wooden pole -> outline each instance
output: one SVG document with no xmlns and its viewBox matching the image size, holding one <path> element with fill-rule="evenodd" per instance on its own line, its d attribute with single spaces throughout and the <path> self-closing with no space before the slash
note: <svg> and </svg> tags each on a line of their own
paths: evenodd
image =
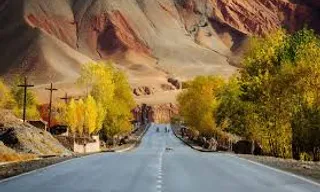
<svg viewBox="0 0 320 192">
<path fill-rule="evenodd" d="M 53 91 L 57 91 L 59 89 L 53 88 L 53 83 L 51 83 L 50 86 L 50 88 L 46 88 L 44 89 L 50 91 L 50 96 L 49 107 L 48 122 L 48 129 L 50 129 L 51 125 L 51 121 L 52 105 L 52 101 Z M 46 129 L 45 131 L 47 131 Z"/>
<path fill-rule="evenodd" d="M 34 85 L 29 85 L 27 81 L 27 77 L 24 77 L 24 84 L 18 85 L 18 87 L 20 87 L 24 88 L 24 95 L 23 110 L 23 122 L 27 121 L 26 120 L 26 113 L 27 97 L 27 89 L 30 87 L 34 87 Z"/>
<path fill-rule="evenodd" d="M 73 98 L 72 97 L 68 97 L 68 95 L 69 94 L 65 93 L 65 97 L 60 98 L 61 100 L 65 100 L 64 101 L 67 106 L 69 99 Z"/>
</svg>

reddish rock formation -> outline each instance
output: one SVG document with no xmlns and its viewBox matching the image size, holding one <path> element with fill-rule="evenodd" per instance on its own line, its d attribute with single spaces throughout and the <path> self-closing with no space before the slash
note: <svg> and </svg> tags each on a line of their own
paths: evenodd
<svg viewBox="0 0 320 192">
<path fill-rule="evenodd" d="M 0 0 L 0 21 L 1 25 L 0 36 L 0 59 L 5 65 L 0 65 L 0 73 L 4 75 L 15 73 L 21 73 L 32 77 L 36 83 L 47 83 L 51 81 L 73 81 L 77 78 L 81 64 L 92 60 L 107 59 L 113 59 L 119 68 L 127 72 L 133 87 L 151 86 L 160 89 L 171 89 L 165 85 L 167 76 L 173 75 L 178 78 L 187 80 L 198 75 L 219 75 L 227 77 L 237 70 L 228 64 L 236 65 L 238 57 L 231 62 L 230 58 L 236 53 L 241 52 L 243 42 L 251 35 L 262 35 L 280 27 L 284 27 L 292 31 L 299 29 L 306 24 L 320 32 L 320 3 L 316 0 L 195 0 L 150 0 L 128 1 L 85 0 Z M 136 95 L 152 94 L 152 89 L 136 90 Z"/>
<path fill-rule="evenodd" d="M 205 15 L 212 21 L 218 22 L 222 25 L 226 25 L 241 32 L 241 33 L 250 35 L 255 34 L 262 35 L 280 27 L 285 27 L 292 31 L 302 28 L 306 24 L 316 24 L 312 21 L 319 19 L 319 15 L 315 15 L 315 8 L 305 3 L 296 4 L 288 1 L 289 0 L 253 0 L 249 1 L 229 0 L 201 0 L 197 1 L 193 0 L 184 0 L 182 6 L 186 12 L 182 12 L 182 15 L 187 15 L 191 13 L 194 13 L 201 16 Z M 319 3 L 314 0 L 309 3 L 313 5 L 318 5 Z M 311 27 L 317 27 L 316 25 L 312 25 Z"/>
<path fill-rule="evenodd" d="M 153 88 L 151 88 L 147 86 L 140 86 L 142 87 L 134 88 L 133 90 L 133 94 L 137 96 L 150 95 L 152 95 L 154 93 L 155 89 Z"/>
<path fill-rule="evenodd" d="M 178 114 L 178 109 L 177 105 L 170 103 L 168 104 L 163 104 L 155 105 L 151 106 L 152 110 L 150 111 L 152 111 L 149 116 L 149 118 L 153 121 L 151 122 L 160 123 L 169 123 L 172 117 L 173 117 Z"/>
<path fill-rule="evenodd" d="M 174 78 L 170 78 L 172 77 L 168 78 L 168 80 L 167 81 L 173 85 L 176 89 L 181 89 L 181 82 L 178 80 Z"/>
<path fill-rule="evenodd" d="M 73 48 L 76 48 L 77 39 L 75 21 L 73 20 L 68 20 L 65 18 L 60 16 L 52 17 L 48 17 L 44 16 L 42 17 L 36 16 L 32 14 L 28 14 L 25 19 L 26 21 L 30 26 L 39 28 L 61 40 L 66 43 Z"/>
<path fill-rule="evenodd" d="M 98 53 L 99 53 L 100 57 L 105 58 L 115 53 L 124 52 L 128 50 L 133 50 L 140 53 L 151 54 L 151 50 L 147 46 L 137 35 L 128 22 L 126 18 L 122 15 L 120 11 L 116 10 L 110 13 L 106 13 L 96 16 L 92 19 L 91 30 L 91 38 L 87 39 L 89 45 L 90 44 L 92 49 L 97 49 Z"/>
</svg>

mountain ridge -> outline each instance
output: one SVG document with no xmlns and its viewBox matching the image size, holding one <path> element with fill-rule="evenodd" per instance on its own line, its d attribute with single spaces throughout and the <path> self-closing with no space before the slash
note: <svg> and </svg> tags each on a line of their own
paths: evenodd
<svg viewBox="0 0 320 192">
<path fill-rule="evenodd" d="M 319 3 L 314 0 L 305 1 L 267 0 L 163 0 L 90 0 L 86 1 L 78 0 L 18 0 L 14 1 L 6 0 L 0 0 L 0 22 L 2 26 L 0 30 L 0 59 L 6 63 L 1 65 L 0 70 L 2 76 L 10 77 L 14 74 L 28 75 L 32 81 L 39 85 L 51 82 L 73 82 L 78 76 L 82 64 L 95 60 L 114 60 L 116 67 L 126 72 L 133 89 L 148 87 L 156 92 L 164 91 L 163 87 L 168 87 L 167 77 L 173 77 L 185 80 L 198 75 L 206 75 L 213 74 L 227 77 L 236 72 L 236 67 L 247 38 L 253 35 L 264 35 L 277 28 L 282 27 L 287 28 L 289 32 L 297 30 L 307 25 L 319 32 Z"/>
</svg>

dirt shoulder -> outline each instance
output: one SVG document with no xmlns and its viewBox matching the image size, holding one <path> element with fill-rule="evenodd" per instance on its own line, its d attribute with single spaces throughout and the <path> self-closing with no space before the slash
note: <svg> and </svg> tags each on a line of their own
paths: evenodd
<svg viewBox="0 0 320 192">
<path fill-rule="evenodd" d="M 315 162 L 299 161 L 291 159 L 285 159 L 267 156 L 257 156 L 253 155 L 237 154 L 238 157 L 256 162 L 285 171 L 308 178 L 316 182 L 320 183 L 320 162 Z M 176 137 L 182 141 L 182 142 L 190 147 L 195 150 L 202 152 L 215 152 L 213 151 L 209 151 L 187 139 L 183 138 L 178 134 L 179 132 L 177 127 L 172 126 L 172 129 Z M 228 152 L 232 154 L 234 153 L 232 152 Z"/>
<path fill-rule="evenodd" d="M 135 130 L 132 134 L 131 136 L 132 138 L 130 142 L 125 144 L 113 146 L 108 146 L 101 149 L 102 152 L 123 152 L 132 150 L 139 146 L 140 143 L 143 137 L 148 130 L 150 126 L 150 124 L 147 124 L 147 125 L 141 128 Z"/>
<path fill-rule="evenodd" d="M 299 161 L 291 159 L 285 159 L 267 156 L 259 156 L 249 155 L 239 154 L 238 156 L 245 159 L 264 164 L 269 166 L 296 174 L 302 176 L 306 177 L 319 183 L 320 183 L 320 162 L 315 162 Z"/>
<path fill-rule="evenodd" d="M 177 126 L 171 125 L 172 130 L 175 136 L 180 140 L 186 145 L 190 147 L 195 150 L 202 152 L 215 152 L 215 151 L 203 148 L 204 147 L 200 146 L 194 142 L 186 138 L 184 138 L 180 135 L 179 131 L 179 127 Z"/>
<path fill-rule="evenodd" d="M 71 159 L 81 157 L 88 155 L 89 154 L 78 154 L 76 155 L 69 156 L 63 157 L 55 157 L 43 159 L 39 159 L 31 160 L 27 161 L 15 162 L 0 164 L 0 181 L 6 178 L 22 174 L 23 173 L 46 167 L 50 165 L 65 161 Z"/>
</svg>

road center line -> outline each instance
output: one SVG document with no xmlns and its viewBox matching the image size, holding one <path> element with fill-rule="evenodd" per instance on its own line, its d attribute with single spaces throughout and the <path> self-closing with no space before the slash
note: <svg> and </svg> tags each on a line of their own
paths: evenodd
<svg viewBox="0 0 320 192">
<path fill-rule="evenodd" d="M 162 182 L 163 184 L 162 177 L 162 170 L 163 156 L 164 150 L 160 152 L 159 157 L 158 172 L 156 181 L 157 185 L 156 186 L 157 192 L 162 192 Z"/>
</svg>

